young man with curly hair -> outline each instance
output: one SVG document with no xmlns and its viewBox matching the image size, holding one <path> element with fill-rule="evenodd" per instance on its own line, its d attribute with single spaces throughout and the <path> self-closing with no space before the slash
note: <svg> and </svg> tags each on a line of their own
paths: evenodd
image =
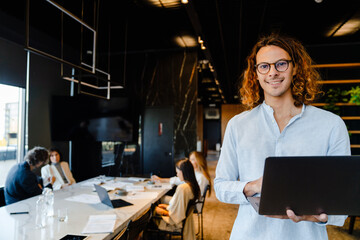
<svg viewBox="0 0 360 240">
<path fill-rule="evenodd" d="M 327 239 L 326 224 L 342 226 L 347 216 L 328 216 L 327 214 L 298 216 L 291 210 L 287 210 L 285 216 L 261 216 L 252 208 L 246 197 L 261 193 L 263 171 L 265 159 L 270 156 L 350 155 L 350 142 L 346 127 L 342 119 L 337 115 L 310 105 L 321 92 L 318 82 L 321 78 L 316 69 L 312 67 L 312 60 L 302 44 L 297 40 L 290 37 L 273 34 L 260 39 L 255 45 L 247 59 L 247 67 L 243 74 L 240 94 L 242 102 L 249 109 L 232 118 L 227 125 L 220 157 L 217 167 L 214 185 L 217 198 L 221 201 L 234 204 L 240 204 L 238 214 L 234 224 L 230 239 L 254 240 L 259 239 L 287 239 L 298 240 Z"/>
</svg>

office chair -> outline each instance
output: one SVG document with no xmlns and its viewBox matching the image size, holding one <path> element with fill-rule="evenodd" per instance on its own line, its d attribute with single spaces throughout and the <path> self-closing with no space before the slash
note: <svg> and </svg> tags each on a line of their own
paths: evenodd
<svg viewBox="0 0 360 240">
<path fill-rule="evenodd" d="M 149 222 L 152 217 L 153 209 L 152 207 L 151 207 L 147 209 L 141 216 L 134 220 L 130 220 L 128 224 L 126 230 L 127 240 L 133 240 L 138 239 L 139 235 L 146 229 Z"/>
<path fill-rule="evenodd" d="M 350 218 L 350 220 L 348 232 L 350 234 L 352 234 L 355 222 L 357 216 L 349 216 Z"/>
<path fill-rule="evenodd" d="M 142 231 L 145 230 L 152 216 L 152 208 L 149 208 L 139 217 L 135 220 L 130 220 L 127 225 L 127 227 L 122 230 L 119 234 L 112 239 L 113 240 L 132 240 L 137 239 L 137 238 Z"/>
<path fill-rule="evenodd" d="M 198 200 L 195 202 L 196 206 L 194 209 L 194 213 L 196 213 L 198 217 L 198 232 L 195 234 L 197 235 L 201 234 L 201 240 L 203 240 L 203 208 L 204 206 L 207 193 L 209 191 L 210 185 L 207 185 L 203 194 L 203 195 L 200 200 Z M 200 209 L 198 209 L 198 206 L 200 206 Z"/>
<path fill-rule="evenodd" d="M 194 200 L 190 200 L 187 207 L 186 211 L 186 215 L 185 219 L 182 220 L 182 226 L 180 231 L 171 231 L 156 229 L 147 229 L 148 232 L 156 232 L 157 234 L 157 239 L 159 239 L 159 235 L 162 234 L 170 235 L 169 236 L 169 240 L 173 239 L 172 238 L 172 236 L 181 236 L 181 240 L 184 240 L 183 233 L 187 219 L 191 216 L 194 211 L 195 207 L 195 202 Z M 159 216 L 155 216 L 153 217 L 162 218 Z"/>
<path fill-rule="evenodd" d="M 0 207 L 5 206 L 6 205 L 5 201 L 4 188 L 3 186 L 1 189 L 0 187 Z"/>
<path fill-rule="evenodd" d="M 127 231 L 126 233 L 127 228 L 125 227 L 120 233 L 115 236 L 112 240 L 127 240 Z"/>
</svg>

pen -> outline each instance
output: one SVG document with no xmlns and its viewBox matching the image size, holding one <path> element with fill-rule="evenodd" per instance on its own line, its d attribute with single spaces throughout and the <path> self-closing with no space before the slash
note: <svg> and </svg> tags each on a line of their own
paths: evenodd
<svg viewBox="0 0 360 240">
<path fill-rule="evenodd" d="M 12 215 L 17 214 L 29 214 L 29 212 L 11 212 L 10 214 Z"/>
</svg>

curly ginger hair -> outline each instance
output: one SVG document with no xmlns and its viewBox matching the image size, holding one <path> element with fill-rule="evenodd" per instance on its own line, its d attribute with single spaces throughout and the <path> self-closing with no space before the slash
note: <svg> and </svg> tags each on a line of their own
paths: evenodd
<svg viewBox="0 0 360 240">
<path fill-rule="evenodd" d="M 256 56 L 259 50 L 263 47 L 271 45 L 279 47 L 286 51 L 292 59 L 292 63 L 297 66 L 297 70 L 296 74 L 293 78 L 291 85 L 291 90 L 295 106 L 300 106 L 303 104 L 310 104 L 314 102 L 319 95 L 323 93 L 320 89 L 321 85 L 318 83 L 321 78 L 320 75 L 316 69 L 312 67 L 313 61 L 302 44 L 296 39 L 286 36 L 281 36 L 277 34 L 271 34 L 268 36 L 262 37 L 255 45 L 247 59 L 247 67 L 242 76 L 242 83 L 239 91 L 241 98 L 242 104 L 246 106 L 248 109 L 252 109 L 262 103 L 264 99 L 264 94 L 257 79 L 256 66 Z"/>
</svg>

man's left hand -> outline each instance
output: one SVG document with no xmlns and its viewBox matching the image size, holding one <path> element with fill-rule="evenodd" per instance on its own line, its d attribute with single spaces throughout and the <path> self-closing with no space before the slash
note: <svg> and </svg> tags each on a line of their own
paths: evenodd
<svg viewBox="0 0 360 240">
<path fill-rule="evenodd" d="M 288 209 L 286 212 L 289 219 L 296 223 L 299 222 L 304 221 L 319 222 L 326 223 L 328 220 L 328 215 L 324 213 L 323 213 L 319 215 L 305 215 L 299 216 L 295 215 L 295 214 L 292 210 Z"/>
<path fill-rule="evenodd" d="M 324 213 L 323 213 L 319 215 L 306 215 L 298 216 L 291 210 L 289 209 L 285 211 L 287 215 L 266 215 L 267 217 L 283 219 L 290 219 L 294 222 L 297 223 L 302 221 L 319 222 L 326 223 L 328 220 L 328 215 Z"/>
</svg>

